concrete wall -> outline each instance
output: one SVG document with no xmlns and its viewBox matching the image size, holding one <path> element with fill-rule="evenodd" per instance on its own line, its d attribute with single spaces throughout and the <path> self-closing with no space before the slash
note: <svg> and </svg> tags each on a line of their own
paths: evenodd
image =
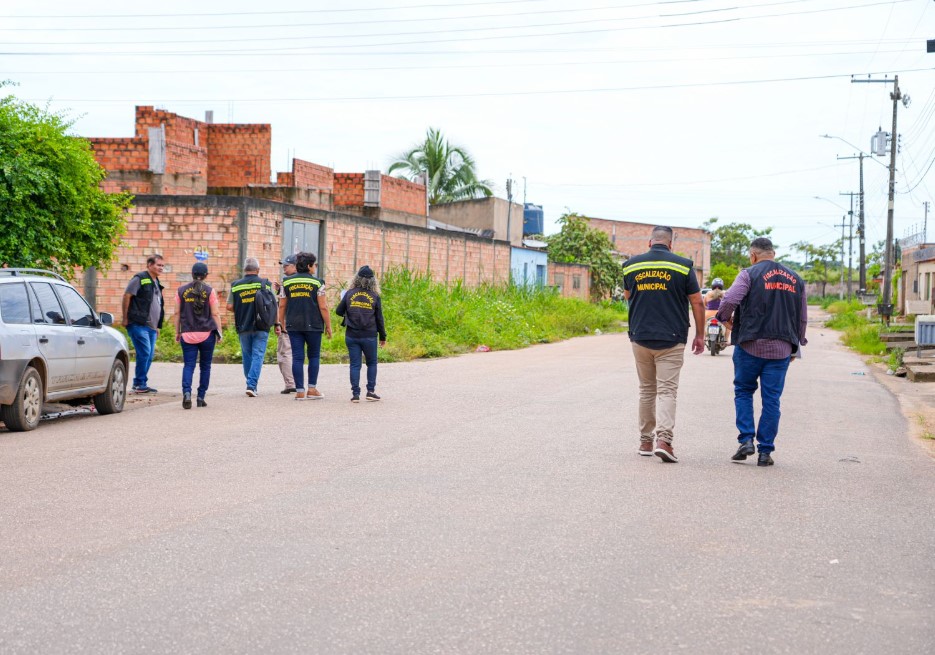
<svg viewBox="0 0 935 655">
<path fill-rule="evenodd" d="M 429 212 L 432 219 L 455 226 L 480 230 L 494 230 L 496 239 L 507 240 L 514 246 L 522 246 L 523 206 L 500 198 L 487 198 L 461 201 L 438 205 L 432 205 Z M 509 239 L 507 235 L 508 215 L 509 213 Z"/>
<path fill-rule="evenodd" d="M 484 283 L 505 284 L 510 276 L 510 246 L 506 243 L 464 234 L 390 223 L 349 214 L 322 211 L 253 197 L 141 195 L 136 198 L 128 220 L 128 232 L 111 269 L 97 272 L 92 281 L 96 308 L 120 316 L 122 293 L 132 274 L 145 269 L 147 255 L 161 253 L 167 263 L 162 282 L 167 287 L 167 302 L 179 287 L 188 282 L 196 251 L 208 255 L 209 281 L 225 298 L 232 281 L 240 277 L 243 259 L 250 255 L 260 261 L 262 275 L 273 278 L 279 276 L 284 218 L 321 223 L 319 273 L 323 277 L 332 303 L 359 267 L 368 263 L 379 276 L 398 266 L 429 275 L 438 282 L 453 283 L 459 280 L 472 288 Z M 166 302 L 167 314 L 174 314 L 174 304 Z M 88 279 L 79 275 L 81 289 Z"/>
<path fill-rule="evenodd" d="M 547 253 L 533 249 L 512 247 L 511 252 L 511 279 L 514 284 L 528 287 L 545 286 L 548 282 L 548 266 Z M 542 277 L 538 277 L 539 267 L 541 267 Z"/>
</svg>

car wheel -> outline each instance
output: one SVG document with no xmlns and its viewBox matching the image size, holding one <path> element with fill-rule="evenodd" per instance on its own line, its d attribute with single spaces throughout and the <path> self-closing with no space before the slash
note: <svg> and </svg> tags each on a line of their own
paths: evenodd
<svg viewBox="0 0 935 655">
<path fill-rule="evenodd" d="M 123 410 L 126 398 L 126 390 L 127 382 L 125 365 L 120 359 L 115 360 L 109 377 L 107 389 L 102 393 L 97 395 L 92 398 L 94 406 L 99 414 L 104 415 L 118 413 Z"/>
<path fill-rule="evenodd" d="M 27 366 L 20 383 L 15 400 L 12 404 L 0 407 L 0 414 L 9 431 L 30 431 L 37 427 L 41 418 L 44 395 L 41 377 L 34 367 Z"/>
</svg>

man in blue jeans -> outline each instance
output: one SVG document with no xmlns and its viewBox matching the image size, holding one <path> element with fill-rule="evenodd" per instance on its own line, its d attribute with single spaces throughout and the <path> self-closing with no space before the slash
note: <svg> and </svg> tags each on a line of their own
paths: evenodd
<svg viewBox="0 0 935 655">
<path fill-rule="evenodd" d="M 270 330 L 256 330 L 256 315 L 255 299 L 258 290 L 265 287 L 272 292 L 272 285 L 270 281 L 259 277 L 259 264 L 256 258 L 248 257 L 243 264 L 244 277 L 232 283 L 227 305 L 227 310 L 233 312 L 242 352 L 243 368 L 246 380 L 246 396 L 256 398 L 258 382 L 264 361 Z M 276 334 L 280 334 L 280 325 L 275 325 Z"/>
<path fill-rule="evenodd" d="M 780 400 L 788 367 L 793 357 L 801 357 L 801 347 L 806 345 L 807 307 L 805 283 L 796 273 L 775 261 L 774 246 L 768 238 L 760 237 L 751 242 L 749 253 L 751 266 L 741 271 L 723 298 L 716 317 L 732 331 L 731 340 L 735 347 L 733 355 L 736 422 L 740 446 L 731 459 L 739 463 L 755 453 L 754 438 L 759 446 L 758 466 L 770 466 L 774 464 L 771 456 L 780 421 Z M 759 384 L 763 408 L 759 423 L 755 423 L 753 398 Z"/>
<path fill-rule="evenodd" d="M 135 393 L 157 393 L 156 389 L 148 386 L 148 372 L 152 362 L 157 338 L 164 319 L 163 286 L 158 282 L 165 265 L 163 257 L 157 253 L 147 257 L 147 269 L 133 276 L 125 290 L 122 303 L 122 321 L 133 344 L 136 357 L 135 371 L 132 388 Z"/>
</svg>

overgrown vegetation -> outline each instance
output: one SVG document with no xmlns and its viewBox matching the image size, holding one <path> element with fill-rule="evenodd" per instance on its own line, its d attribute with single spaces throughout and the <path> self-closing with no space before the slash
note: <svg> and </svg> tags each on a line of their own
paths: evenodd
<svg viewBox="0 0 935 655">
<path fill-rule="evenodd" d="M 507 285 L 485 285 L 471 290 L 458 283 L 450 287 L 432 280 L 426 275 L 403 270 L 387 272 L 381 281 L 384 311 L 388 334 L 387 346 L 379 351 L 380 361 L 406 361 L 421 358 L 441 357 L 470 352 L 482 344 L 493 350 L 517 349 L 534 344 L 552 342 L 590 333 L 595 330 L 612 331 L 621 329 L 628 316 L 624 304 L 605 301 L 597 304 L 561 297 L 554 290 Z M 322 363 L 346 362 L 347 357 L 340 317 L 332 315 L 334 334 L 331 340 L 323 339 Z M 181 349 L 171 325 L 166 325 L 159 335 L 156 356 L 157 361 L 182 361 Z M 238 337 L 233 328 L 227 328 L 215 352 L 216 361 L 229 363 L 242 361 Z M 275 363 L 277 341 L 275 334 L 271 334 L 266 356 L 267 363 Z"/>
<path fill-rule="evenodd" d="M 576 213 L 564 213 L 557 221 L 561 227 L 559 233 L 547 237 L 549 261 L 560 263 L 575 263 L 589 265 L 591 272 L 591 290 L 593 298 L 601 298 L 611 295 L 616 287 L 622 284 L 624 270 L 612 256 L 613 246 L 608 235 L 600 230 L 590 227 L 588 219 Z"/>
<path fill-rule="evenodd" d="M 866 309 L 859 301 L 838 300 L 829 303 L 825 308 L 833 317 L 825 324 L 830 328 L 843 332 L 842 341 L 845 345 L 862 354 L 881 356 L 886 353 L 886 348 L 880 337 L 881 324 L 877 321 L 868 320 L 864 313 Z"/>
</svg>

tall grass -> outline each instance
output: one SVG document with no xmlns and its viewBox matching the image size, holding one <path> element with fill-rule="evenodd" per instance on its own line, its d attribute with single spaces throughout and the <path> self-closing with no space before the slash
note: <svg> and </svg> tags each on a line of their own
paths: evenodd
<svg viewBox="0 0 935 655">
<path fill-rule="evenodd" d="M 883 355 L 886 351 L 885 345 L 880 338 L 881 323 L 868 321 L 863 313 L 866 308 L 857 300 L 845 301 L 840 300 L 828 304 L 826 308 L 833 317 L 825 323 L 827 327 L 843 332 L 841 339 L 846 346 L 862 354 L 869 355 Z"/>
<path fill-rule="evenodd" d="M 628 316 L 625 305 L 608 301 L 595 304 L 581 300 L 564 298 L 550 288 L 529 288 L 505 284 L 469 288 L 458 282 L 448 285 L 431 280 L 427 275 L 402 269 L 387 271 L 381 281 L 381 293 L 388 336 L 387 345 L 379 351 L 379 361 L 406 361 L 415 359 L 441 357 L 470 352 L 482 345 L 494 350 L 518 349 L 534 344 L 553 342 L 601 330 L 612 331 L 623 329 Z M 322 363 L 335 363 L 347 361 L 343 327 L 331 307 L 333 338 L 322 342 Z M 233 326 L 228 326 L 215 351 L 216 361 L 237 363 L 242 361 L 239 340 Z M 182 361 L 181 348 L 176 341 L 173 327 L 167 323 L 158 338 L 156 356 L 157 361 Z M 277 335 L 271 333 L 266 355 L 266 363 L 276 362 Z"/>
</svg>

